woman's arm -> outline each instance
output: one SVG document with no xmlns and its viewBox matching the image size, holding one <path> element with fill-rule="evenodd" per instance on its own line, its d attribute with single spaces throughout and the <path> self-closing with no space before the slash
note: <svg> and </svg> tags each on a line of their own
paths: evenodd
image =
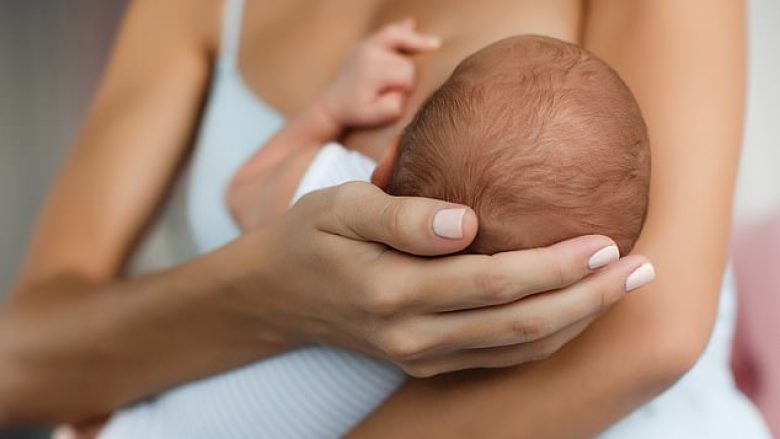
<svg viewBox="0 0 780 439">
<path fill-rule="evenodd" d="M 476 216 L 470 209 L 437 200 L 391 197 L 367 183 L 351 183 L 304 196 L 279 222 L 247 234 L 216 251 L 169 270 L 132 279 L 120 278 L 123 261 L 160 201 L 192 137 L 204 95 L 216 36 L 217 3 L 210 0 L 136 0 L 130 8 L 106 77 L 73 154 L 55 184 L 33 237 L 27 259 L 7 304 L 0 311 L 0 423 L 74 421 L 98 415 L 187 380 L 229 369 L 305 343 L 324 343 L 385 358 L 415 374 L 427 375 L 476 366 L 508 366 L 548 355 L 581 331 L 592 318 L 622 297 L 626 276 L 647 260 L 636 255 L 616 262 L 599 257 L 613 242 L 602 236 L 585 236 L 546 248 L 490 256 L 468 255 L 431 259 L 411 255 L 433 256 L 457 252 L 468 246 L 477 231 Z M 463 310 L 442 319 L 441 310 Z M 534 297 L 535 291 L 559 291 Z M 477 349 L 506 343 L 514 346 Z M 597 268 L 598 274 L 578 282 Z"/>
<path fill-rule="evenodd" d="M 218 2 L 137 0 L 130 5 L 105 76 L 82 131 L 43 208 L 20 275 L 0 318 L 0 418 L 21 420 L 48 417 L 70 419 L 115 406 L 143 395 L 143 390 L 173 383 L 173 377 L 160 372 L 172 368 L 163 366 L 156 370 L 141 367 L 149 360 L 166 362 L 178 357 L 182 371 L 177 382 L 208 363 L 213 371 L 220 363 L 237 364 L 238 358 L 246 359 L 228 334 L 205 333 L 210 318 L 193 311 L 194 299 L 215 285 L 196 281 L 192 267 L 138 279 L 111 283 L 118 275 L 130 250 L 160 203 L 190 143 L 205 94 L 219 22 Z M 184 337 L 219 339 L 226 347 L 217 352 L 216 342 L 200 344 L 201 354 Z M 227 360 L 209 361 L 205 357 L 218 358 L 221 353 Z M 157 335 L 162 333 L 172 335 L 167 341 Z"/>
<path fill-rule="evenodd" d="M 621 297 L 624 278 L 645 258 L 628 258 L 601 269 L 596 281 L 575 284 L 593 269 L 592 256 L 612 243 L 607 237 L 587 236 L 541 250 L 507 253 L 499 257 L 467 255 L 436 259 L 418 258 L 389 249 L 428 256 L 457 252 L 468 246 L 476 233 L 476 218 L 472 210 L 435 200 L 395 198 L 368 184 L 353 183 L 304 196 L 280 221 L 242 237 L 216 251 L 169 270 L 132 279 L 120 278 L 124 260 L 161 200 L 191 140 L 207 86 L 221 2 L 209 0 L 136 0 L 129 9 L 105 79 L 73 153 L 54 185 L 33 236 L 27 259 L 7 303 L 0 311 L 0 423 L 76 421 L 104 413 L 184 381 L 227 370 L 303 343 L 321 342 L 378 356 L 413 371 L 425 366 L 425 373 L 448 371 L 474 365 L 515 364 L 546 355 L 578 333 L 584 325 L 561 331 L 575 321 L 588 320 Z M 470 349 L 476 346 L 494 346 L 498 340 L 524 344 L 522 349 Z M 559 293 L 519 301 L 530 293 L 561 288 Z M 465 309 L 455 318 L 439 319 L 441 309 Z M 504 304 L 489 313 L 465 308 Z M 446 297 L 437 293 L 441 284 L 450 286 Z M 430 331 L 424 340 L 417 336 L 420 326 Z"/>
<path fill-rule="evenodd" d="M 733 186 L 741 137 L 744 79 L 744 11 L 741 1 L 599 0 L 591 2 L 584 44 L 618 70 L 636 95 L 648 124 L 653 158 L 649 215 L 636 251 L 653 258 L 659 277 L 653 285 L 622 301 L 578 338 L 547 360 L 501 371 L 475 371 L 410 382 L 352 433 L 355 437 L 589 437 L 595 435 L 671 385 L 695 363 L 708 341 L 716 310 L 727 247 Z"/>
</svg>

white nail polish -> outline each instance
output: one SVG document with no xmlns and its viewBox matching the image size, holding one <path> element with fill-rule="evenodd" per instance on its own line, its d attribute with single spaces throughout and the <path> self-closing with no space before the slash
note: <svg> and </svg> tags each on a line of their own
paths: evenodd
<svg viewBox="0 0 780 439">
<path fill-rule="evenodd" d="M 618 247 L 615 245 L 610 245 L 599 250 L 592 255 L 588 261 L 588 268 L 592 270 L 603 267 L 618 260 L 620 256 Z"/>
<path fill-rule="evenodd" d="M 440 237 L 448 239 L 459 239 L 463 238 L 463 220 L 466 210 L 463 208 L 454 208 L 452 209 L 444 209 L 439 211 L 434 215 L 432 227 L 435 234 Z"/>
<path fill-rule="evenodd" d="M 655 271 L 653 265 L 647 262 L 637 268 L 626 278 L 625 287 L 625 291 L 628 292 L 632 291 L 645 285 L 655 279 Z"/>
</svg>

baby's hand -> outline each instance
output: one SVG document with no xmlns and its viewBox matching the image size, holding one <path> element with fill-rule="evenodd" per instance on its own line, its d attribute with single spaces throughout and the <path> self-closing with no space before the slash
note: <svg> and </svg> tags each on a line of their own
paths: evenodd
<svg viewBox="0 0 780 439">
<path fill-rule="evenodd" d="M 408 94 L 415 86 L 415 66 L 409 55 L 436 50 L 440 45 L 440 39 L 436 36 L 421 34 L 414 29 L 414 21 L 409 19 L 399 23 L 388 25 L 358 45 L 349 58 L 336 80 L 328 86 L 321 96 L 321 102 L 337 124 L 343 127 L 366 126 L 374 126 L 390 123 L 400 118 Z"/>
</svg>

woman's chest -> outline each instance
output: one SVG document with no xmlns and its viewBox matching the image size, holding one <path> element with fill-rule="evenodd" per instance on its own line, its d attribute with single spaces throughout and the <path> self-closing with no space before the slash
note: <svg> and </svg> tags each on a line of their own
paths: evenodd
<svg viewBox="0 0 780 439">
<path fill-rule="evenodd" d="M 444 42 L 442 49 L 429 55 L 416 57 L 419 77 L 418 94 L 426 96 L 447 77 L 457 63 L 474 51 L 501 38 L 520 33 L 544 34 L 567 40 L 576 40 L 579 33 L 581 6 L 579 1 L 565 0 L 292 0 L 283 3 L 264 0 L 249 0 L 246 5 L 239 64 L 246 82 L 265 102 L 286 115 L 294 114 L 335 76 L 346 57 L 357 41 L 385 24 L 412 16 L 420 30 L 441 36 Z"/>
</svg>

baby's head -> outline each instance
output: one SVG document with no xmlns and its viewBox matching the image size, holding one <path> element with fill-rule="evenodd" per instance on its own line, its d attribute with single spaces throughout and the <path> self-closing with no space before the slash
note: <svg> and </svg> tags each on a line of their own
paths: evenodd
<svg viewBox="0 0 780 439">
<path fill-rule="evenodd" d="M 580 235 L 599 234 L 612 237 L 624 255 L 631 250 L 643 225 L 647 207 L 650 164 L 649 145 L 644 122 L 634 97 L 615 71 L 598 58 L 575 45 L 550 38 L 535 36 L 517 36 L 500 41 L 477 52 L 460 63 L 451 76 L 425 103 L 403 134 L 387 189 L 390 194 L 430 197 L 467 205 L 474 209 L 480 221 L 479 232 L 470 250 L 481 254 L 543 246 Z"/>
</svg>

